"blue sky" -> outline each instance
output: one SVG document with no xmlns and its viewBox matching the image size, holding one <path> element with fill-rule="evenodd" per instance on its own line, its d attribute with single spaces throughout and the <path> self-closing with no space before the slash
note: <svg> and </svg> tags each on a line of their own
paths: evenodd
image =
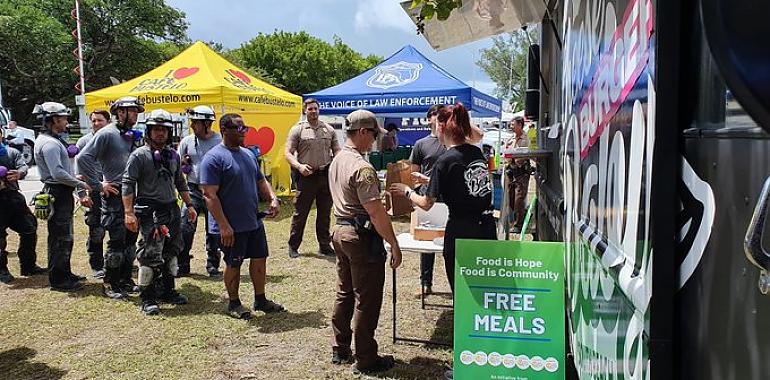
<svg viewBox="0 0 770 380">
<path fill-rule="evenodd" d="M 248 41 L 259 33 L 270 33 L 277 29 L 287 31 L 305 31 L 312 35 L 331 42 L 334 35 L 341 37 L 343 42 L 362 53 L 387 57 L 406 44 L 411 44 L 440 66 L 464 81 L 491 95 L 495 85 L 475 63 L 480 55 L 480 49 L 491 46 L 490 38 L 439 52 L 434 51 L 423 37 L 416 34 L 414 25 L 401 7 L 398 0 L 281 0 L 251 0 L 166 0 L 166 3 L 185 12 L 189 25 L 188 34 L 193 40 L 217 41 L 229 48 L 235 48 Z"/>
</svg>

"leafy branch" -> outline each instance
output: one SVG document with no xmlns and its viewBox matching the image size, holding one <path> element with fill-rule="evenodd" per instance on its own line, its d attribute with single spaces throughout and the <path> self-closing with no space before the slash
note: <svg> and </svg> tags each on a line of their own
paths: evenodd
<svg viewBox="0 0 770 380">
<path fill-rule="evenodd" d="M 434 17 L 441 21 L 446 20 L 450 15 L 452 10 L 462 7 L 462 0 L 412 0 L 410 8 L 412 10 L 420 7 L 420 12 L 418 16 L 416 25 L 418 34 L 424 33 L 425 23 L 426 22 Z"/>
</svg>

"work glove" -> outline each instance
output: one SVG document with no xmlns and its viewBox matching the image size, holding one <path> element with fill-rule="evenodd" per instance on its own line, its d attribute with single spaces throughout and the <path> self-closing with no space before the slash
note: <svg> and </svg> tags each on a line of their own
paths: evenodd
<svg viewBox="0 0 770 380">
<path fill-rule="evenodd" d="M 52 195 L 44 193 L 37 193 L 33 199 L 34 204 L 35 208 L 35 215 L 38 219 L 45 220 L 49 219 L 53 213 L 53 204 L 55 199 Z"/>
</svg>

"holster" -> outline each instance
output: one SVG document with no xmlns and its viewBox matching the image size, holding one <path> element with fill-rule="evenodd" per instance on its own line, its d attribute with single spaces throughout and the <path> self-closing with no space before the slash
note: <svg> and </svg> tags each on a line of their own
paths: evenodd
<svg viewBox="0 0 770 380">
<path fill-rule="evenodd" d="M 369 247 L 368 251 L 371 255 L 383 257 L 387 254 L 384 249 L 383 239 L 376 230 L 368 215 L 364 214 L 360 214 L 355 216 L 352 220 L 352 223 L 360 239 L 365 239 L 369 242 Z"/>
<path fill-rule="evenodd" d="M 534 174 L 535 170 L 528 161 L 521 165 L 511 165 L 506 168 L 506 175 L 511 179 L 525 175 L 529 175 Z"/>
</svg>

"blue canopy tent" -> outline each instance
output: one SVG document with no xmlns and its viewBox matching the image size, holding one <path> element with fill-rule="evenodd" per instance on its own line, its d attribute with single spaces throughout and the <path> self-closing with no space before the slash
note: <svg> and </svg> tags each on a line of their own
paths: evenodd
<svg viewBox="0 0 770 380">
<path fill-rule="evenodd" d="M 313 97 L 319 101 L 321 115 L 344 115 L 362 107 L 382 117 L 424 117 L 428 109 L 435 104 L 451 104 L 462 102 L 472 113 L 473 117 L 501 117 L 502 105 L 500 100 L 474 89 L 453 76 L 428 59 L 412 46 L 407 45 L 373 68 L 345 82 L 311 94 L 304 94 L 304 98 Z"/>
</svg>

